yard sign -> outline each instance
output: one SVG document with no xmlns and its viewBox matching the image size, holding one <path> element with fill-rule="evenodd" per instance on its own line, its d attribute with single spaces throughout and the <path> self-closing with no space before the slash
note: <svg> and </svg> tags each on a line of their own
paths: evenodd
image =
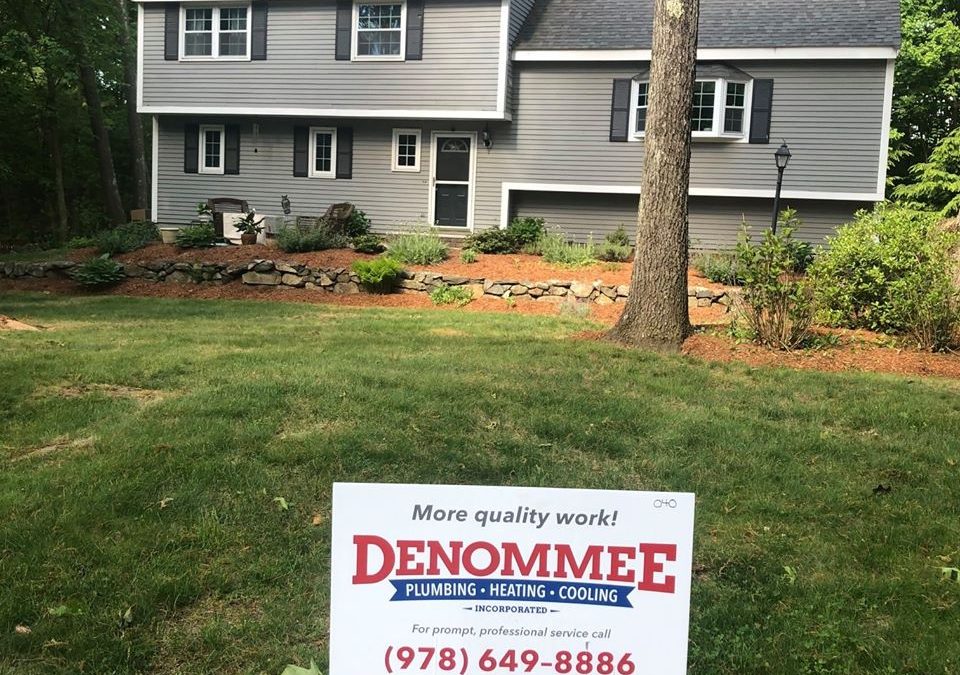
<svg viewBox="0 0 960 675">
<path fill-rule="evenodd" d="M 329 675 L 532 673 L 538 674 L 681 675 L 686 669 L 695 495 L 681 494 L 488 487 L 336 484 L 333 495 L 331 646 Z"/>
</svg>

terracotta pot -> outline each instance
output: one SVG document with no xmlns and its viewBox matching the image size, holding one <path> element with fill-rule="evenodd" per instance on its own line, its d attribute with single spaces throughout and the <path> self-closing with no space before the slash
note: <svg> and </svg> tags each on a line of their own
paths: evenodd
<svg viewBox="0 0 960 675">
<path fill-rule="evenodd" d="M 241 241 L 242 245 L 253 245 L 257 243 L 258 234 L 254 232 L 247 232 L 241 234 Z"/>
</svg>

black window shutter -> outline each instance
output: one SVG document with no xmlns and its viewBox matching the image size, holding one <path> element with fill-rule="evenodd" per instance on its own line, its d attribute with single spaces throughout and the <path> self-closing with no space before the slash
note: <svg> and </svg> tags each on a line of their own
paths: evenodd
<svg viewBox="0 0 960 675">
<path fill-rule="evenodd" d="M 336 178 L 341 179 L 352 179 L 353 149 L 353 127 L 339 127 L 337 130 L 337 153 Z"/>
<path fill-rule="evenodd" d="M 309 128 L 305 127 L 294 127 L 294 158 L 293 175 L 296 177 L 308 177 L 309 152 Z"/>
<path fill-rule="evenodd" d="M 610 142 L 628 142 L 629 134 L 630 102 L 632 87 L 632 79 L 615 79 L 613 84 L 610 137 Z"/>
<path fill-rule="evenodd" d="M 237 125 L 226 125 L 224 133 L 224 173 L 227 175 L 239 175 L 240 171 L 240 127 Z"/>
<path fill-rule="evenodd" d="M 773 79 L 758 79 L 753 81 L 753 94 L 749 143 L 754 144 L 770 144 L 770 137 L 774 83 Z"/>
<path fill-rule="evenodd" d="M 336 35 L 335 60 L 351 60 L 352 52 L 352 43 L 353 2 L 350 0 L 338 0 L 336 14 Z"/>
<path fill-rule="evenodd" d="M 407 9 L 406 46 L 406 60 L 422 60 L 423 56 L 423 34 L 424 0 L 407 0 Z"/>
<path fill-rule="evenodd" d="M 179 61 L 180 6 L 179 2 L 167 2 L 165 8 L 165 30 L 164 37 L 165 41 L 164 50 L 164 58 L 168 61 Z"/>
<path fill-rule="evenodd" d="M 184 128 L 184 172 L 190 174 L 194 174 L 198 173 L 199 167 L 199 125 L 195 124 L 187 124 Z"/>
<path fill-rule="evenodd" d="M 268 3 L 264 0 L 257 0 L 252 3 L 252 12 L 251 57 L 252 60 L 267 60 L 267 35 L 268 13 Z"/>
</svg>

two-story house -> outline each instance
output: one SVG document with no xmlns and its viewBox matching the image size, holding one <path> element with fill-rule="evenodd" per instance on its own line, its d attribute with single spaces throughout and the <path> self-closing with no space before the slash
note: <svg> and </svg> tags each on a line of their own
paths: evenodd
<svg viewBox="0 0 960 675">
<path fill-rule="evenodd" d="M 185 223 L 193 217 L 196 204 L 210 197 L 244 198 L 262 214 L 278 213 L 281 195 L 288 195 L 296 213 L 322 214 L 331 203 L 351 201 L 367 212 L 378 231 L 394 231 L 415 223 L 433 223 L 451 236 L 505 225 L 513 215 L 538 215 L 573 238 L 600 237 L 619 226 L 634 227 L 643 160 L 653 0 L 260 0 L 239 2 L 139 0 L 140 111 L 153 116 L 153 214 L 162 223 Z M 816 242 L 862 207 L 883 199 L 894 69 L 900 34 L 898 0 L 702 0 L 699 57 L 692 120 L 691 241 L 702 248 L 731 245 L 743 220 L 762 226 L 770 220 L 776 176 L 773 153 L 784 138 L 795 155 L 785 177 L 783 197 L 807 222 L 800 235 Z"/>
</svg>

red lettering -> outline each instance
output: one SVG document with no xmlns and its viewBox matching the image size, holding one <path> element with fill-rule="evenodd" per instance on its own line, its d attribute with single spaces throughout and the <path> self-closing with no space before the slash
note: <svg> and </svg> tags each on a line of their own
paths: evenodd
<svg viewBox="0 0 960 675">
<path fill-rule="evenodd" d="M 493 544 L 486 542 L 477 542 L 469 545 L 464 551 L 462 563 L 466 571 L 473 576 L 480 577 L 492 575 L 500 566 L 500 552 Z M 487 552 L 490 557 L 490 561 L 486 567 L 481 568 L 476 566 L 473 559 L 474 554 L 480 550 Z"/>
<path fill-rule="evenodd" d="M 625 547 L 613 546 L 608 549 L 611 559 L 610 573 L 607 577 L 607 581 L 629 583 L 634 583 L 636 576 L 635 571 L 631 569 L 624 571 L 628 560 L 636 560 L 637 550 L 631 547 Z"/>
<path fill-rule="evenodd" d="M 397 542 L 397 547 L 399 554 L 399 564 L 396 574 L 399 576 L 422 576 L 424 573 L 424 563 L 413 564 L 416 562 L 415 553 L 423 553 L 425 545 L 423 541 L 416 541 L 402 540 Z"/>
<path fill-rule="evenodd" d="M 433 576 L 439 576 L 441 573 L 438 562 L 442 561 L 446 569 L 447 573 L 455 576 L 460 574 L 460 567 L 461 551 L 463 547 L 463 542 L 457 541 L 450 542 L 449 546 L 451 554 L 448 557 L 444 550 L 446 548 L 440 541 L 429 541 L 427 544 L 429 555 L 429 566 L 426 574 Z"/>
<path fill-rule="evenodd" d="M 503 543 L 502 548 L 504 557 L 502 574 L 507 577 L 516 576 L 514 564 L 518 567 L 520 576 L 530 576 L 536 564 L 537 570 L 535 577 L 549 577 L 548 562 L 547 557 L 551 548 L 549 544 L 536 544 L 528 558 L 524 560 L 517 544 L 513 543 Z"/>
<path fill-rule="evenodd" d="M 567 570 L 568 564 L 572 569 L 572 579 L 583 579 L 586 575 L 586 569 L 590 567 L 589 579 L 597 581 L 604 579 L 600 571 L 600 555 L 604 552 L 604 547 L 598 546 L 592 546 L 588 547 L 582 559 L 578 562 L 569 545 L 555 545 L 554 548 L 557 553 L 557 566 L 553 576 L 557 578 L 568 578 Z"/>
<path fill-rule="evenodd" d="M 356 573 L 353 579 L 353 584 L 372 584 L 381 582 L 387 578 L 394 564 L 395 559 L 393 549 L 390 543 L 382 538 L 374 536 L 355 536 L 353 541 L 357 549 L 356 561 L 357 561 Z M 383 563 L 379 570 L 371 574 L 369 570 L 369 546 L 379 548 L 383 556 Z"/>
<path fill-rule="evenodd" d="M 676 561 L 677 549 L 676 545 L 668 544 L 641 544 L 638 549 L 644 558 L 642 579 L 638 584 L 638 589 L 644 591 L 667 593 L 671 594 L 675 592 L 676 577 L 664 574 L 664 580 L 661 584 L 654 581 L 654 574 L 664 573 L 664 563 L 655 559 L 657 555 L 663 555 L 668 562 Z"/>
</svg>

